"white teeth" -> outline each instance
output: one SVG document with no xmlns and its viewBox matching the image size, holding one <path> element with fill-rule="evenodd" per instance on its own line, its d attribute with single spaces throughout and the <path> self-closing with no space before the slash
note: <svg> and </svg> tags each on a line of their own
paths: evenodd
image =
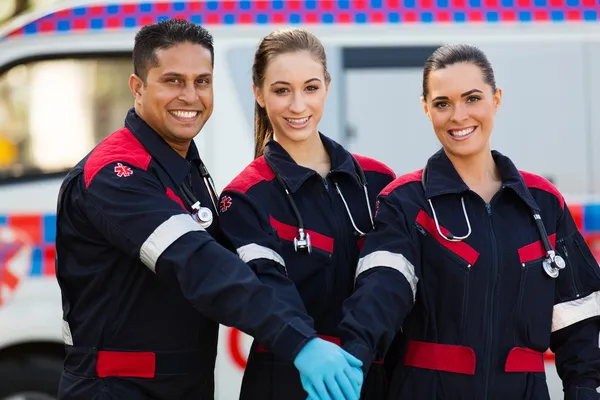
<svg viewBox="0 0 600 400">
<path fill-rule="evenodd" d="M 301 125 L 307 122 L 309 118 L 310 117 L 303 117 L 305 118 L 294 119 L 290 118 L 286 118 L 286 120 L 292 124 L 299 125 Z"/>
<path fill-rule="evenodd" d="M 198 112 L 196 111 L 170 111 L 170 113 L 176 117 L 181 118 L 189 118 L 187 119 L 195 118 L 198 114 Z"/>
<path fill-rule="evenodd" d="M 451 135 L 453 136 L 460 137 L 465 136 L 473 132 L 475 128 L 476 127 L 472 127 L 457 131 L 450 131 Z"/>
</svg>

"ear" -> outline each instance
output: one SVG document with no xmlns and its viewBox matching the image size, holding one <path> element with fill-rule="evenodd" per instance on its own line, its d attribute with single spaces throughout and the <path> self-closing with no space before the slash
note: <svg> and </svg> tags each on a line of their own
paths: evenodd
<svg viewBox="0 0 600 400">
<path fill-rule="evenodd" d="M 502 89 L 498 88 L 497 87 L 496 92 L 493 97 L 494 105 L 494 109 L 496 113 L 499 109 L 501 103 L 502 97 Z"/>
<path fill-rule="evenodd" d="M 262 89 L 258 88 L 254 83 L 252 86 L 252 87 L 255 98 L 258 104 L 263 108 L 265 108 L 264 96 L 263 93 Z"/>
<path fill-rule="evenodd" d="M 144 88 L 144 84 L 141 78 L 136 75 L 137 74 L 131 74 L 129 80 L 129 86 L 132 93 L 134 97 L 135 103 L 138 104 L 141 100 L 142 93 Z"/>
<path fill-rule="evenodd" d="M 422 96 L 421 95 L 420 99 L 423 106 L 424 111 L 425 113 L 431 121 L 431 117 L 430 110 L 424 97 Z"/>
</svg>

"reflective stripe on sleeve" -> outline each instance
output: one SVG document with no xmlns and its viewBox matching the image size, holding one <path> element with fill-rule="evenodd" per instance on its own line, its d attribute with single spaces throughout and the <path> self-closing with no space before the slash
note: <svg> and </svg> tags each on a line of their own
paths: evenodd
<svg viewBox="0 0 600 400">
<path fill-rule="evenodd" d="M 394 269 L 401 273 L 409 283 L 413 293 L 413 301 L 416 297 L 416 288 L 418 281 L 418 279 L 415 274 L 415 268 L 402 254 L 398 254 L 387 251 L 376 251 L 360 259 L 356 271 L 356 279 L 363 273 L 373 268 L 380 267 L 385 267 Z"/>
<path fill-rule="evenodd" d="M 274 261 L 280 264 L 285 267 L 285 262 L 279 254 L 273 250 L 267 247 L 261 246 L 255 243 L 251 243 L 238 248 L 237 247 L 237 252 L 239 256 L 243 261 L 247 263 L 254 260 L 259 259 L 266 259 Z"/>
<path fill-rule="evenodd" d="M 62 334 L 63 340 L 65 345 L 71 345 L 72 347 L 73 343 L 72 336 L 70 328 L 69 323 L 63 319 L 62 322 Z"/>
<path fill-rule="evenodd" d="M 557 304 L 553 306 L 552 328 L 552 332 L 554 332 L 589 318 L 593 317 L 600 316 L 600 291 L 592 293 L 588 296 L 570 301 Z"/>
<path fill-rule="evenodd" d="M 169 246 L 186 233 L 194 231 L 205 231 L 189 214 L 174 215 L 157 227 L 142 245 L 140 251 L 140 258 L 143 263 L 155 273 L 156 263 L 161 255 Z"/>
</svg>

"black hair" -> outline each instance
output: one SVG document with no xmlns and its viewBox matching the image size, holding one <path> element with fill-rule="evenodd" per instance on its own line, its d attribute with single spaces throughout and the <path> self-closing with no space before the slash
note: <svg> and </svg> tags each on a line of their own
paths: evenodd
<svg viewBox="0 0 600 400">
<path fill-rule="evenodd" d="M 206 29 L 199 25 L 191 22 L 179 19 L 168 19 L 149 25 L 143 26 L 135 36 L 133 54 L 134 73 L 145 83 L 148 73 L 150 69 L 159 65 L 156 53 L 157 50 L 170 48 L 179 44 L 187 42 L 200 45 L 209 50 L 211 55 L 212 63 L 214 67 L 214 56 L 213 37 Z"/>
<path fill-rule="evenodd" d="M 484 82 L 490 86 L 495 94 L 496 90 L 496 85 L 493 68 L 484 52 L 475 46 L 466 44 L 450 44 L 442 46 L 435 50 L 433 54 L 426 60 L 423 72 L 422 91 L 422 97 L 426 100 L 428 92 L 429 74 L 434 71 L 442 69 L 458 63 L 472 64 L 478 66 L 482 71 Z"/>
</svg>

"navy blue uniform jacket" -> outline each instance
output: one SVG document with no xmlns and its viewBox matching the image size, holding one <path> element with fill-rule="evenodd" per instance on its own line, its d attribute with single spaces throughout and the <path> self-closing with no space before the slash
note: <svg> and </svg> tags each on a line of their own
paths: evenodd
<svg viewBox="0 0 600 400">
<path fill-rule="evenodd" d="M 331 139 L 321 134 L 321 139 L 330 157 L 331 170 L 324 179 L 314 170 L 298 165 L 274 139 L 267 142 L 263 156 L 256 159 L 223 190 L 220 201 L 221 213 L 221 226 L 225 235 L 242 259 L 249 264 L 261 280 L 273 287 L 284 301 L 307 314 L 306 323 L 314 327 L 319 334 L 337 343 L 339 334 L 337 328 L 340 321 L 343 301 L 352 293 L 359 250 L 363 240 L 354 229 L 341 197 L 335 186 L 336 181 L 359 230 L 366 233 L 372 229 L 369 211 L 373 212 L 377 194 L 395 178 L 393 171 L 382 163 L 364 156 L 354 156 L 365 173 L 368 192 L 368 201 L 349 152 Z M 242 388 L 242 398 L 283 399 L 307 398 L 301 387 L 297 371 L 279 358 L 264 354 L 269 345 L 259 339 L 253 345 Z M 282 185 L 275 176 L 276 171 L 287 186 L 296 204 L 312 243 L 312 253 L 302 250 L 294 251 L 293 239 L 297 236 L 298 222 Z"/>
<path fill-rule="evenodd" d="M 124 398 L 128 399 L 213 399 L 213 375 L 219 322 L 239 329 L 257 337 L 284 359 L 292 360 L 306 341 L 316 336 L 314 329 L 301 320 L 302 314 L 276 298 L 272 288 L 261 283 L 251 269 L 236 255 L 216 242 L 218 222 L 214 221 L 207 231 L 194 221 L 182 200 L 179 185 L 188 184 L 202 205 L 216 212 L 198 171 L 199 155 L 193 142 L 186 159 L 180 156 L 131 110 L 125 119 L 125 127 L 106 138 L 68 174 L 61 188 L 58 210 L 57 233 L 57 278 L 63 294 L 64 330 L 67 354 L 60 390 L 60 399 Z"/>
<path fill-rule="evenodd" d="M 596 387 L 600 385 L 600 350 L 598 346 L 600 306 L 600 269 L 575 224 L 563 197 L 553 185 L 542 177 L 518 170 L 508 158 L 494 151 L 493 156 L 502 177 L 502 187 L 488 204 L 466 186 L 444 152 L 441 150 L 428 160 L 424 186 L 421 171 L 399 177 L 379 195 L 375 229 L 366 239 L 357 270 L 356 291 L 344 306 L 344 319 L 341 325 L 346 349 L 368 363 L 374 353 L 386 350 L 399 330 L 400 361 L 393 378 L 390 399 L 536 399 L 549 399 L 544 372 L 543 354 L 549 347 L 555 352 L 557 369 L 563 381 L 567 400 L 597 399 Z M 541 267 L 545 255 L 531 210 L 539 211 L 551 243 L 565 260 L 567 266 L 556 279 L 549 277 Z M 433 205 L 442 233 L 463 236 L 468 231 L 460 199 L 464 202 L 473 233 L 464 241 L 448 242 L 438 233 L 429 199 Z"/>
</svg>

